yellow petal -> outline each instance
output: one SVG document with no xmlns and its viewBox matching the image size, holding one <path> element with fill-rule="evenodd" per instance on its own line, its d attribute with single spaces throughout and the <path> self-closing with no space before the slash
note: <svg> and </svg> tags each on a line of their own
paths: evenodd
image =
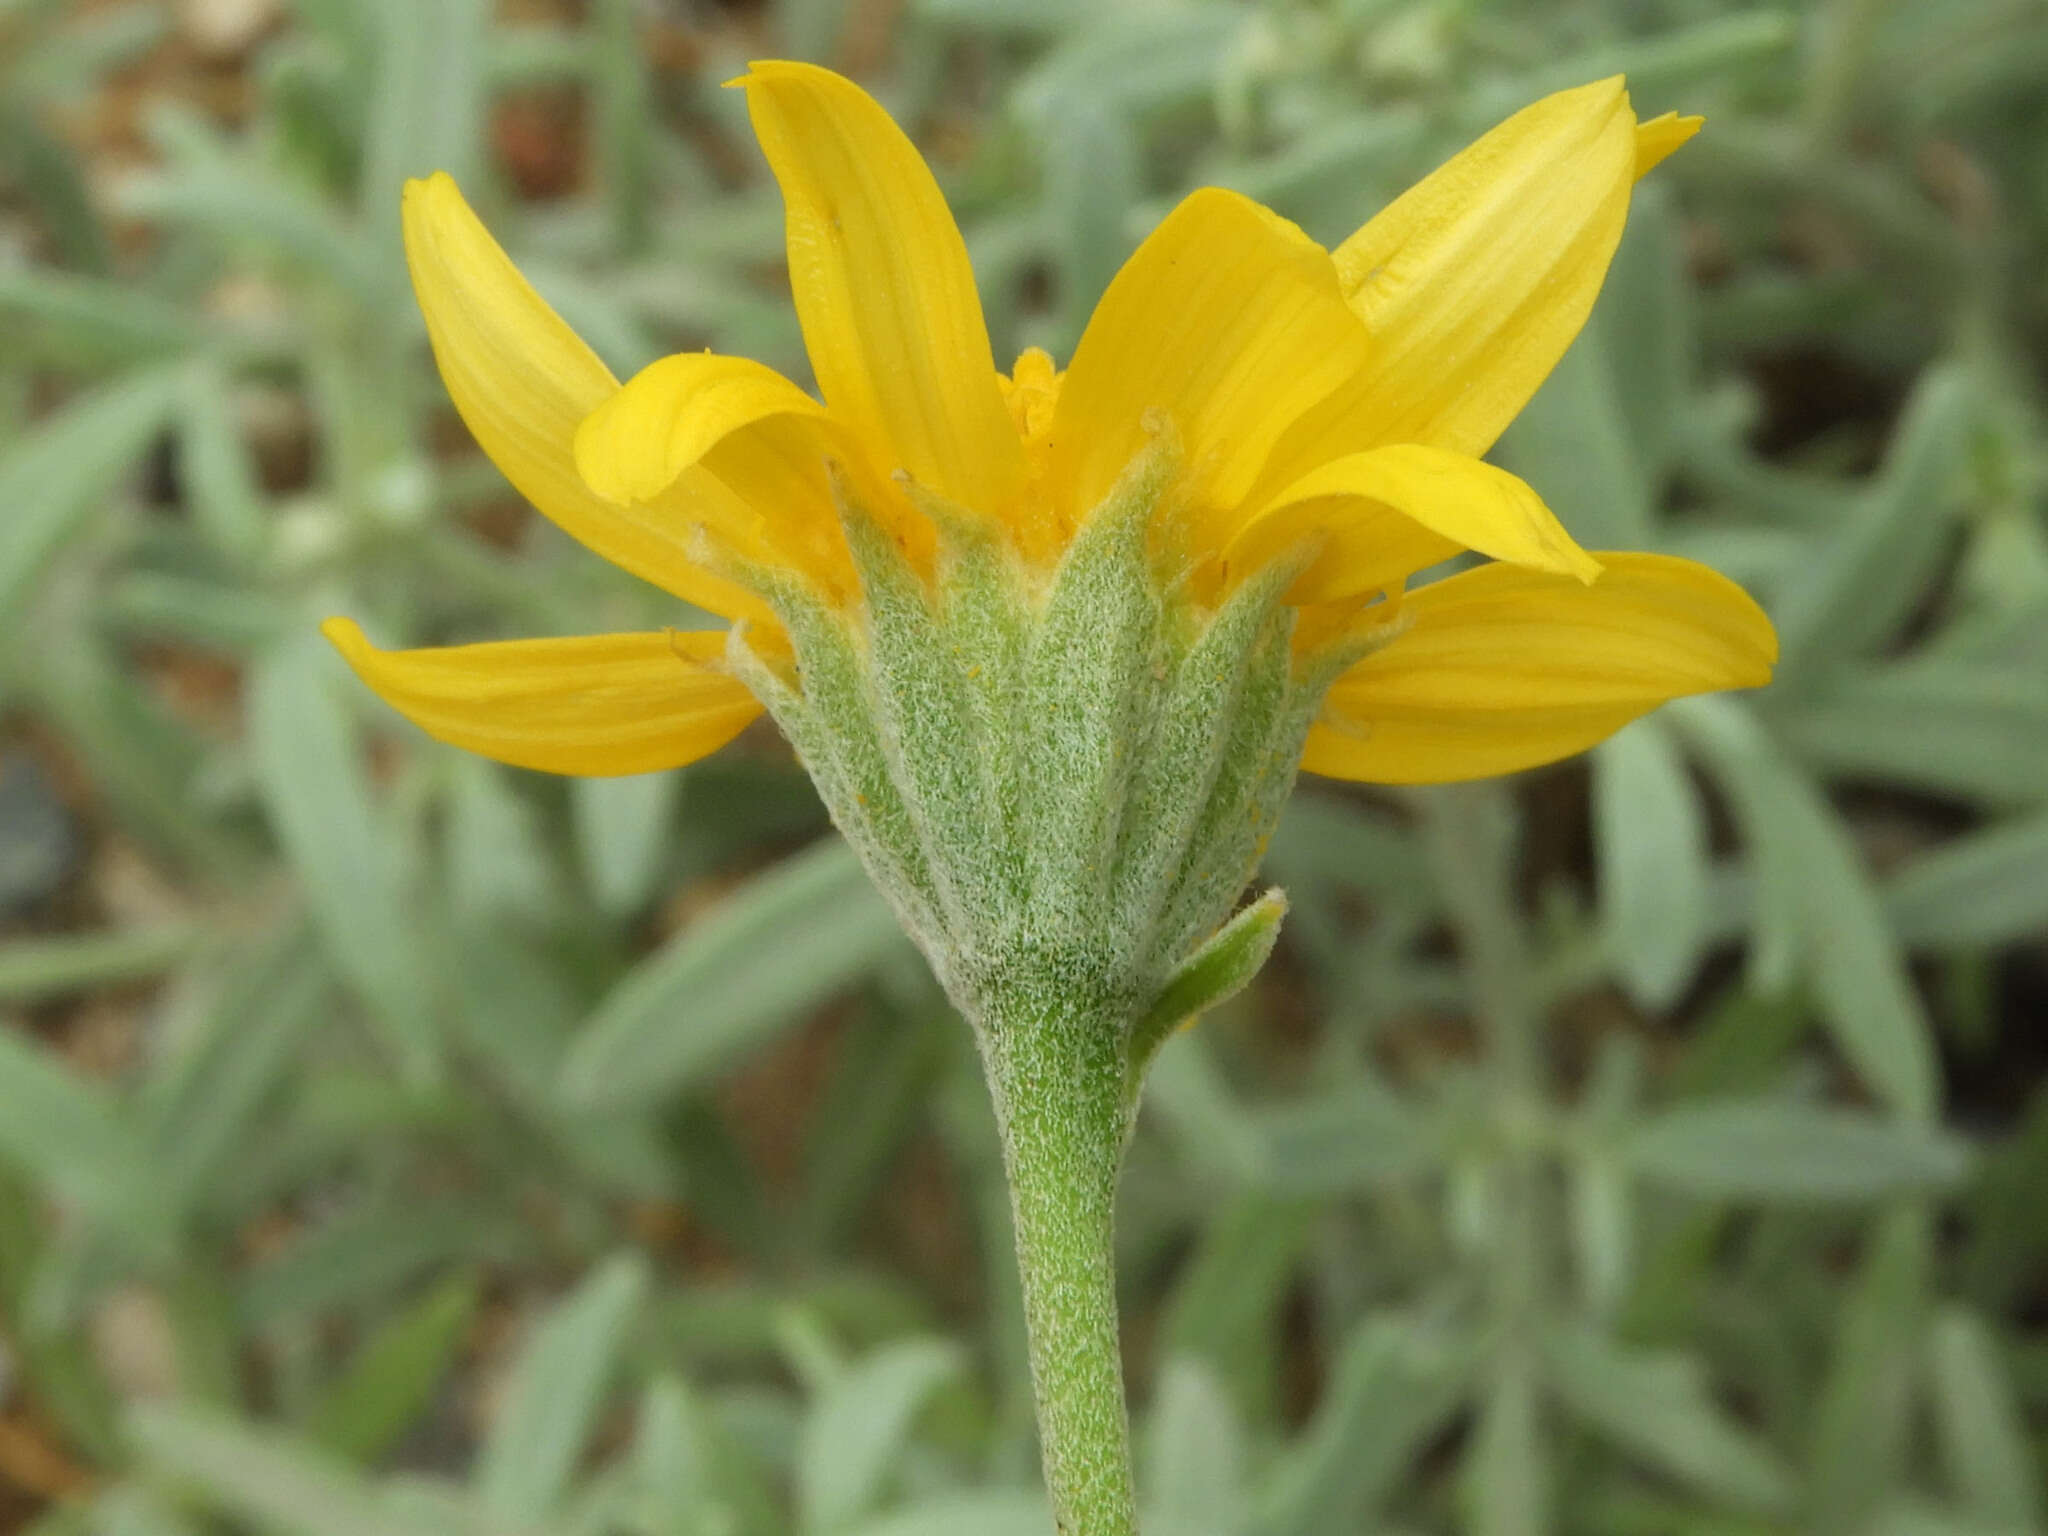
<svg viewBox="0 0 2048 1536">
<path fill-rule="evenodd" d="M 1303 756 L 1302 770 L 1331 778 L 1382 784 L 1446 783 L 1508 774 L 1556 762 L 1593 747 L 1655 707 L 1655 702 L 1603 708 L 1549 710 L 1507 726 L 1495 718 L 1478 715 L 1397 716 L 1374 722 L 1366 736 L 1324 721 L 1311 729 Z"/>
<path fill-rule="evenodd" d="M 855 446 L 825 418 L 785 414 L 763 419 L 725 437 L 708 452 L 702 466 L 749 503 L 759 515 L 759 530 L 769 546 L 768 561 L 799 568 L 834 594 L 851 593 L 853 576 L 831 488 L 828 459 L 840 459 L 868 493 L 869 504 L 894 510 L 899 499 L 876 487 Z"/>
<path fill-rule="evenodd" d="M 1674 557 L 1626 552 L 1602 554 L 1603 573 L 1590 588 L 1564 577 L 1497 564 L 1467 572 L 1408 594 L 1402 611 L 1413 627 L 1339 678 L 1303 759 L 1305 769 L 1330 776 L 1379 782 L 1434 782 L 1484 776 L 1536 766 L 1584 749 L 1671 697 L 1766 684 L 1776 657 L 1776 639 L 1769 621 L 1741 588 L 1702 565 Z"/>
<path fill-rule="evenodd" d="M 605 559 L 693 603 L 726 615 L 766 614 L 754 599 L 696 567 L 688 557 L 688 523 L 609 503 L 585 486 L 573 460 L 573 441 L 581 420 L 619 388 L 610 371 L 533 290 L 471 211 L 450 176 L 439 173 L 404 188 L 402 223 L 413 284 L 448 394 L 479 444 L 517 490 L 545 515 Z"/>
<path fill-rule="evenodd" d="M 1378 589 L 1465 548 L 1514 564 L 1593 581 L 1601 565 L 1575 543 L 1532 488 L 1507 471 L 1473 458 L 1421 445 L 1400 443 L 1333 460 L 1290 486 L 1239 533 L 1225 552 L 1226 567 L 1233 572 L 1253 570 L 1307 535 L 1321 532 L 1328 546 L 1288 595 L 1293 603 L 1324 602 Z"/>
<path fill-rule="evenodd" d="M 732 432 L 777 415 L 824 417 L 824 408 L 771 368 L 752 360 L 706 353 L 668 356 L 646 367 L 600 405 L 581 424 L 574 442 L 575 464 L 587 486 L 611 502 L 642 502 L 658 496 Z"/>
<path fill-rule="evenodd" d="M 1675 112 L 1667 112 L 1656 118 L 1640 122 L 1636 131 L 1636 158 L 1634 176 L 1639 180 L 1699 132 L 1704 125 L 1704 117 L 1697 115 L 1681 116 Z"/>
<path fill-rule="evenodd" d="M 1549 96 L 1509 118 L 1392 203 L 1333 252 L 1348 300 L 1373 337 L 1372 360 L 1287 436 L 1265 485 L 1273 488 L 1333 457 L 1392 442 L 1416 442 L 1480 457 L 1534 392 L 1583 326 L 1622 232 L 1638 155 L 1634 117 L 1619 77 Z"/>
<path fill-rule="evenodd" d="M 1222 508 L 1241 501 L 1281 432 L 1364 362 L 1368 338 L 1343 302 L 1330 256 L 1292 224 L 1233 191 L 1205 187 L 1183 200 L 1126 261 L 1094 311 L 1060 387 L 1052 432 L 1053 491 L 1076 518 L 1085 517 L 1145 444 L 1147 412 L 1165 411 L 1180 434 L 1198 499 Z"/>
<path fill-rule="evenodd" d="M 334 617 L 322 629 L 364 682 L 431 736 L 509 764 L 556 773 L 600 776 L 632 774 L 676 767 L 710 754 L 738 734 L 761 710 L 745 686 L 705 664 L 723 653 L 724 632 L 673 632 L 512 641 L 397 651 L 375 649 L 352 621 Z"/>
<path fill-rule="evenodd" d="M 883 473 L 905 468 L 918 482 L 956 501 L 993 511 L 1008 508 L 1022 482 L 1023 455 L 996 382 L 992 353 L 964 241 L 923 158 L 877 102 L 852 82 L 814 65 L 774 61 L 756 63 L 742 80 L 755 131 L 785 198 L 788 266 L 798 315 L 821 394 L 835 415 L 860 434 Z"/>
</svg>

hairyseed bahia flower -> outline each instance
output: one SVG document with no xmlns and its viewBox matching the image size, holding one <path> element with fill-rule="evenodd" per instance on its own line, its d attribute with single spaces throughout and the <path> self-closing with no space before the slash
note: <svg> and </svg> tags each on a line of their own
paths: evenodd
<svg viewBox="0 0 2048 1536">
<path fill-rule="evenodd" d="M 686 353 L 654 364 L 623 386 L 523 280 L 444 175 L 405 189 L 405 247 L 439 366 L 456 406 L 486 452 L 538 509 L 602 556 L 711 612 L 768 626 L 775 620 L 720 555 L 803 573 L 836 603 L 857 601 L 825 462 L 867 483 L 891 532 L 927 560 L 932 539 L 913 487 L 998 521 L 1023 565 L 1042 578 L 1145 442 L 1148 420 L 1166 418 L 1181 440 L 1181 558 L 1213 593 L 1295 539 L 1319 537 L 1323 547 L 1286 596 L 1315 636 L 1358 621 L 1402 631 L 1338 678 L 1306 744 L 1310 771 L 1377 782 L 1451 780 L 1530 767 L 1583 749 L 1667 698 L 1766 682 L 1774 650 L 1769 624 L 1739 590 L 1701 565 L 1663 555 L 1582 553 L 1529 486 L 1480 459 L 1585 322 L 1621 232 L 1633 181 L 1691 136 L 1700 120 L 1667 116 L 1638 124 L 1618 78 L 1555 94 L 1514 115 L 1327 253 L 1287 221 L 1239 195 L 1212 187 L 1190 194 L 1143 243 L 1109 287 L 1065 372 L 1034 349 L 1007 376 L 996 371 L 964 245 L 926 165 L 881 107 L 848 80 L 809 65 L 774 61 L 738 81 L 787 204 L 789 270 L 818 396 L 745 359 Z M 689 763 L 728 741 L 761 707 L 721 664 L 723 633 L 652 633 L 383 653 L 339 619 L 328 631 L 368 683 L 431 734 L 513 764 L 575 774 L 632 773 Z M 1405 579 L 1465 548 L 1494 563 L 1404 594 Z"/>
<path fill-rule="evenodd" d="M 515 764 L 570 774 L 622 774 L 674 767 L 715 751 L 765 708 L 790 738 L 839 826 L 977 1034 L 1005 1151 L 1047 1482 L 1058 1529 L 1074 1536 L 1132 1536 L 1136 1529 L 1111 1264 L 1114 1185 L 1148 1063 L 1171 1029 L 1244 985 L 1270 951 L 1284 904 L 1277 891 L 1237 909 L 1298 770 L 1383 783 L 1451 780 L 1535 766 L 1586 748 L 1670 697 L 1767 682 L 1776 651 L 1771 625 L 1741 589 L 1697 563 L 1658 554 L 1585 552 L 1528 485 L 1481 458 L 1581 330 L 1621 233 L 1634 180 L 1694 133 L 1698 119 L 1637 121 L 1619 79 L 1555 94 L 1514 115 L 1328 252 L 1283 218 L 1230 190 L 1194 191 L 1145 239 L 1109 285 L 1065 369 L 1036 349 L 997 372 L 965 246 L 925 162 L 878 104 L 848 80 L 807 64 L 759 63 L 739 83 L 786 204 L 788 270 L 817 393 L 747 359 L 692 353 L 661 359 L 622 385 L 520 277 L 444 175 L 407 186 L 404 244 L 448 393 L 483 448 L 533 505 L 599 554 L 729 623 L 729 627 L 381 652 L 341 618 L 326 630 L 365 682 L 434 736 Z M 1415 577 L 1467 551 L 1485 562 L 1435 581 Z"/>
<path fill-rule="evenodd" d="M 1582 750 L 1673 696 L 1766 683 L 1776 652 L 1771 624 L 1741 589 L 1701 564 L 1663 554 L 1583 551 L 1528 484 L 1481 458 L 1582 328 L 1621 234 L 1634 181 L 1697 131 L 1698 118 L 1637 120 L 1619 78 L 1556 93 L 1513 115 L 1328 251 L 1259 203 L 1218 187 L 1190 193 L 1137 248 L 1104 293 L 1066 368 L 1036 348 L 997 371 L 965 245 L 925 161 L 879 105 L 853 82 L 810 64 L 763 62 L 737 81 L 786 204 L 789 275 L 817 392 L 746 358 L 684 352 L 620 382 L 523 279 L 444 174 L 405 188 L 404 243 L 437 363 L 461 417 L 517 490 L 577 540 L 732 627 L 379 651 L 345 618 L 326 631 L 367 684 L 433 736 L 513 764 L 576 775 L 673 768 L 719 749 L 766 706 L 792 737 L 835 815 L 921 940 L 1026 927 L 1119 924 L 1151 986 L 1236 902 L 1295 770 L 1380 783 L 1442 781 L 1521 770 Z M 1418 586 L 1412 577 L 1468 550 L 1486 563 Z"/>
</svg>

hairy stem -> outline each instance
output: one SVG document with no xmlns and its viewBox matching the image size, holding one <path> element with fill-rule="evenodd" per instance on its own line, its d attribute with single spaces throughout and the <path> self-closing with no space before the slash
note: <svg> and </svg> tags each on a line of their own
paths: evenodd
<svg viewBox="0 0 2048 1536">
<path fill-rule="evenodd" d="M 1060 1536 L 1135 1536 L 1136 1522 L 1113 1273 L 1113 1200 L 1131 1115 L 1122 1050 L 1128 1010 L 1078 1003 L 1056 987 L 995 988 L 978 1031 L 1004 1146 L 1021 1276 L 1044 1469 Z"/>
</svg>

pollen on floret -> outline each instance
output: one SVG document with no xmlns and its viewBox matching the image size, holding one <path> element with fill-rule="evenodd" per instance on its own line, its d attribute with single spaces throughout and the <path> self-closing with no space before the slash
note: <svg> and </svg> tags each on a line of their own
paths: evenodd
<svg viewBox="0 0 2048 1536">
<path fill-rule="evenodd" d="M 1020 437 L 1029 449 L 1041 445 L 1049 434 L 1064 373 L 1056 369 L 1052 357 L 1041 348 L 1031 347 L 1021 352 L 1010 375 L 997 374 L 998 382 Z"/>
</svg>

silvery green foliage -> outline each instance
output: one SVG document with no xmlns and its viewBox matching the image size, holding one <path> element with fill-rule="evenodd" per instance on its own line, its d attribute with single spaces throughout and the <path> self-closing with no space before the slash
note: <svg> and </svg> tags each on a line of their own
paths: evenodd
<svg viewBox="0 0 2048 1536">
<path fill-rule="evenodd" d="M 1044 996 L 1047 1017 L 1083 999 L 1090 1015 L 1120 1019 L 1141 1058 L 1172 1024 L 1236 991 L 1266 958 L 1283 908 L 1276 893 L 1226 922 L 1256 868 L 1332 672 L 1328 657 L 1295 655 L 1293 611 L 1281 600 L 1301 563 L 1283 556 L 1210 609 L 1193 600 L 1171 536 L 1179 452 L 1162 433 L 1128 469 L 1049 574 L 1028 572 L 992 519 L 914 492 L 939 533 L 935 572 L 923 576 L 842 478 L 839 509 L 862 587 L 858 605 L 841 613 L 789 572 L 743 572 L 781 616 L 793 644 L 793 665 L 776 667 L 736 630 L 729 656 L 795 744 L 837 823 L 956 1003 L 977 1026 L 1016 1010 L 1018 993 Z"/>
</svg>

